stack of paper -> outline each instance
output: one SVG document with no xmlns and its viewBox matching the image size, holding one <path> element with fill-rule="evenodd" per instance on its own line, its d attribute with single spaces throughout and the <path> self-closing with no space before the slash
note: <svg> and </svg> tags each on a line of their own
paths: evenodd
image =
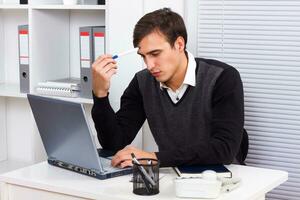
<svg viewBox="0 0 300 200">
<path fill-rule="evenodd" d="M 80 79 L 76 78 L 66 78 L 62 79 L 54 80 L 50 81 L 40 82 L 36 88 L 36 92 L 39 94 L 44 95 L 56 96 L 69 97 L 78 97 L 80 92 Z"/>
</svg>

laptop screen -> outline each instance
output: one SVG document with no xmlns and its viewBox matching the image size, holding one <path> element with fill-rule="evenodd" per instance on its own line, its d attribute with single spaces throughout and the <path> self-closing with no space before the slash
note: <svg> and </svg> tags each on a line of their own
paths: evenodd
<svg viewBox="0 0 300 200">
<path fill-rule="evenodd" d="M 91 132 L 87 122 L 82 104 L 60 100 L 52 98 L 37 96 L 28 94 L 28 99 L 40 134 L 49 159 L 52 159 L 68 163 L 89 169 L 99 170 L 101 173 L 103 170 L 100 163 L 96 147 L 93 141 Z"/>
</svg>

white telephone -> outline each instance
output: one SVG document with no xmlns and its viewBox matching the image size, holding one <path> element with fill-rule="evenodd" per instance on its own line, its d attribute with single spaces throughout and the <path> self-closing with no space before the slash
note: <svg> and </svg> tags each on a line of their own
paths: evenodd
<svg viewBox="0 0 300 200">
<path fill-rule="evenodd" d="M 202 178 L 183 178 L 179 177 L 175 178 L 174 182 L 175 188 L 175 192 L 177 197 L 193 198 L 217 198 L 220 194 L 222 192 L 227 192 L 231 191 L 237 187 L 238 187 L 240 183 L 240 179 L 238 178 L 218 178 L 216 172 L 211 170 L 207 170 L 202 173 Z"/>
</svg>

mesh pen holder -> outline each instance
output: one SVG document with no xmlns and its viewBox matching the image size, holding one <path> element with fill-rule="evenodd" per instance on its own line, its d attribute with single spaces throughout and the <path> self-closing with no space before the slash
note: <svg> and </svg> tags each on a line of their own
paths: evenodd
<svg viewBox="0 0 300 200">
<path fill-rule="evenodd" d="M 137 163 L 133 162 L 133 193 L 139 195 L 154 195 L 159 193 L 159 161 L 155 159 L 151 159 L 144 158 L 140 159 L 137 159 L 139 163 Z"/>
</svg>

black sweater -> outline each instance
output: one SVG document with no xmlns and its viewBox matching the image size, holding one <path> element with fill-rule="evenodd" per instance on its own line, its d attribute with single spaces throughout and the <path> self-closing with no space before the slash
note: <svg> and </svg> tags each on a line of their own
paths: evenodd
<svg viewBox="0 0 300 200">
<path fill-rule="evenodd" d="M 220 163 L 227 164 L 231 163 L 238 151 L 242 136 L 244 119 L 243 98 L 243 89 L 241 80 L 238 71 L 226 64 L 215 60 L 196 59 L 197 64 L 196 83 L 195 87 L 189 86 L 181 100 L 177 104 L 173 104 L 166 91 L 162 91 L 159 87 L 159 83 L 155 80 L 147 70 L 143 70 L 137 73 L 125 91 L 121 98 L 121 109 L 115 114 L 109 103 L 108 97 L 100 98 L 94 97 L 94 105 L 92 111 L 92 115 L 98 135 L 99 141 L 103 148 L 115 150 L 121 149 L 132 142 L 147 117 L 150 129 L 159 148 L 159 152 L 155 152 L 162 166 L 174 166 L 184 164 L 216 164 Z"/>
</svg>

